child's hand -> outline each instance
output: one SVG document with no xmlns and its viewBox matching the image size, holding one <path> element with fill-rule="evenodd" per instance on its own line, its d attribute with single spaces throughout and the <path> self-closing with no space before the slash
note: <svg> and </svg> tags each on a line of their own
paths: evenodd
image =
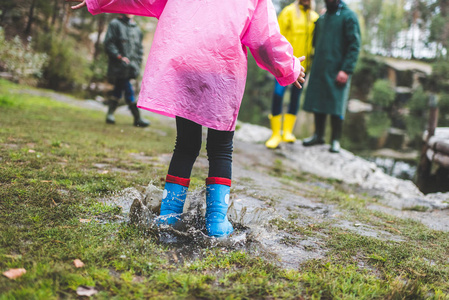
<svg viewBox="0 0 449 300">
<path fill-rule="evenodd" d="M 301 71 L 297 80 L 293 83 L 298 89 L 302 89 L 301 83 L 304 83 L 305 81 L 305 72 L 304 74 L 305 69 L 302 65 L 301 67 Z M 305 56 L 301 56 L 303 57 L 298 58 L 300 62 L 303 62 L 305 60 Z"/>
<path fill-rule="evenodd" d="M 66 0 L 66 2 L 81 2 L 80 4 L 73 6 L 70 7 L 74 10 L 79 9 L 86 6 L 86 0 Z"/>
<path fill-rule="evenodd" d="M 130 64 L 130 60 L 126 57 L 123 57 L 120 55 L 119 54 L 117 58 L 122 61 L 127 65 Z"/>
</svg>

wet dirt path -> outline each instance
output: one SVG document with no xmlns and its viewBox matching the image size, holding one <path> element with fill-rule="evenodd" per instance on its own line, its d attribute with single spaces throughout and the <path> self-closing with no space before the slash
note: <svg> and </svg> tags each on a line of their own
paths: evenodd
<svg viewBox="0 0 449 300">
<path fill-rule="evenodd" d="M 233 222 L 244 229 L 241 234 L 236 236 L 236 243 L 258 245 L 254 248 L 266 257 L 270 257 L 284 267 L 296 268 L 304 261 L 315 258 L 322 258 L 328 250 L 324 247 L 326 238 L 325 234 L 309 236 L 283 229 L 275 224 L 283 223 L 312 228 L 316 226 L 332 226 L 341 227 L 359 234 L 388 240 L 401 240 L 401 238 L 391 233 L 380 230 L 367 225 L 346 221 L 342 216 L 344 212 L 339 211 L 336 206 L 313 196 L 316 190 L 333 190 L 334 186 L 326 180 L 320 180 L 324 170 L 318 168 L 316 172 L 309 165 L 304 169 L 300 157 L 305 149 L 298 143 L 274 151 L 266 149 L 262 143 L 243 142 L 236 138 L 234 148 L 232 199 L 233 204 L 228 214 Z M 378 210 L 398 217 L 418 220 L 433 229 L 449 231 L 449 209 L 434 209 L 424 212 L 406 210 L 383 203 L 368 205 L 369 209 Z M 92 100 L 80 100 L 53 92 L 27 91 L 27 93 L 37 93 L 72 105 L 106 112 L 106 108 L 102 103 Z M 132 201 L 137 198 L 145 198 L 145 194 L 140 194 L 136 189 L 122 193 L 124 212 L 129 211 Z M 169 126 L 174 126 L 174 120 L 143 111 L 143 115 L 148 115 Z M 288 174 L 300 177 L 305 171 L 316 176 L 313 180 L 296 180 L 283 176 Z M 203 201 L 204 191 L 194 191 L 190 197 L 199 202 Z M 317 155 L 331 159 L 332 154 L 323 149 L 316 148 Z M 359 191 L 356 184 L 353 188 L 353 193 L 369 193 L 370 189 L 364 188 Z M 200 155 L 196 164 L 207 166 L 207 159 Z M 161 163 L 169 163 L 170 155 L 162 155 L 159 159 Z M 124 107 L 116 113 L 130 114 Z M 130 159 L 145 159 L 145 157 L 130 157 Z"/>
</svg>

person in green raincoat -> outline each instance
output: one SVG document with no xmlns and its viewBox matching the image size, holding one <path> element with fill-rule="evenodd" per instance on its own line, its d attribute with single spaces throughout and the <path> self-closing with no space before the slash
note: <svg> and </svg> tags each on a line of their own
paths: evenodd
<svg viewBox="0 0 449 300">
<path fill-rule="evenodd" d="M 332 130 L 330 151 L 336 153 L 340 152 L 340 140 L 342 133 L 342 127 L 349 95 L 351 76 L 355 68 L 361 45 L 361 39 L 359 23 L 356 15 L 342 0 L 325 0 L 327 12 L 316 21 L 313 42 L 315 53 L 303 107 L 305 111 L 314 113 L 315 133 L 303 141 L 304 146 L 324 144 L 324 134 L 327 115 L 331 115 L 331 126 Z"/>
<path fill-rule="evenodd" d="M 104 47 L 108 57 L 108 72 L 107 74 L 108 80 L 115 86 L 108 100 L 108 110 L 106 118 L 106 123 L 111 124 L 115 124 L 115 119 L 113 115 L 123 94 L 130 110 L 134 118 L 134 126 L 141 127 L 146 127 L 150 125 L 150 122 L 141 117 L 139 110 L 136 105 L 135 94 L 130 79 L 134 79 L 139 76 L 143 53 L 143 49 L 142 42 L 143 36 L 141 31 L 134 20 L 133 15 L 125 14 L 121 14 L 110 22 L 108 28 L 104 42 Z"/>
</svg>

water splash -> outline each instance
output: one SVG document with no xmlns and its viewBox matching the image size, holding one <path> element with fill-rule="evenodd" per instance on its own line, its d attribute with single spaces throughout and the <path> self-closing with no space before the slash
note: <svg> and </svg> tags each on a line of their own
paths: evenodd
<svg viewBox="0 0 449 300">
<path fill-rule="evenodd" d="M 169 256 L 174 263 L 188 259 L 200 258 L 205 249 L 219 247 L 226 251 L 241 250 L 266 259 L 287 268 L 298 268 L 301 263 L 308 259 L 323 257 L 324 250 L 320 247 L 321 242 L 317 239 L 290 234 L 271 225 L 270 221 L 274 219 L 283 219 L 274 208 L 261 207 L 254 204 L 256 199 L 232 199 L 228 211 L 228 218 L 233 225 L 235 230 L 229 237 L 219 239 L 208 236 L 206 232 L 205 217 L 206 205 L 205 189 L 190 190 L 187 196 L 183 211 L 178 222 L 174 225 L 161 225 L 159 221 L 164 217 L 159 216 L 163 190 L 150 183 L 143 194 L 132 188 L 125 189 L 115 195 L 112 204 L 120 205 L 124 214 L 129 222 L 136 225 L 143 231 L 154 237 L 161 243 L 169 246 Z"/>
<path fill-rule="evenodd" d="M 205 203 L 205 189 L 193 190 L 187 196 L 183 212 L 178 221 L 173 225 L 166 225 L 159 222 L 169 216 L 159 216 L 163 191 L 150 183 L 147 188 L 142 198 L 135 198 L 130 208 L 129 218 L 131 223 L 158 236 L 160 242 L 179 246 L 186 245 L 198 245 L 202 247 L 226 247 L 237 248 L 244 244 L 246 234 L 242 227 L 235 223 L 236 233 L 231 235 L 230 237 L 217 239 L 207 236 L 206 232 L 205 215 L 206 208 Z"/>
</svg>

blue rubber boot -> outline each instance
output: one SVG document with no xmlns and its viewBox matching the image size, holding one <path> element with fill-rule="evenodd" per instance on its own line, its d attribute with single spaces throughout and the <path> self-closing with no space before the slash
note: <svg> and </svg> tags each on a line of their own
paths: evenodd
<svg viewBox="0 0 449 300">
<path fill-rule="evenodd" d="M 227 213 L 229 200 L 231 180 L 226 178 L 212 177 L 206 178 L 206 202 L 207 206 L 206 211 L 206 224 L 207 234 L 210 236 L 219 238 L 229 236 L 233 231 L 233 227 L 227 217 Z"/>
<path fill-rule="evenodd" d="M 158 220 L 159 224 L 173 225 L 179 220 L 182 213 L 186 197 L 190 179 L 183 178 L 170 175 L 167 175 L 165 187 L 163 193 L 163 198 L 161 203 L 160 216 L 163 217 Z"/>
</svg>

